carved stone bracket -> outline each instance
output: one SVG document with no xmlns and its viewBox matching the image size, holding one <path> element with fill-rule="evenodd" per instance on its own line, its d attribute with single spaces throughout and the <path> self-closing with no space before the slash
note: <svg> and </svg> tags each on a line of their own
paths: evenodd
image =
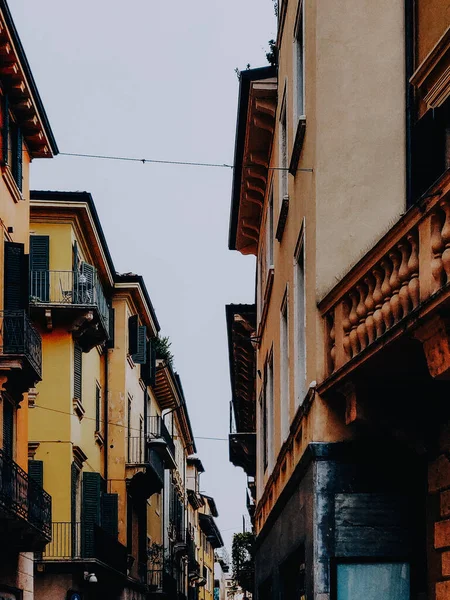
<svg viewBox="0 0 450 600">
<path fill-rule="evenodd" d="M 430 374 L 434 379 L 450 380 L 450 319 L 436 315 L 424 323 L 414 333 L 414 337 L 422 342 Z"/>
<path fill-rule="evenodd" d="M 351 381 L 347 381 L 338 391 L 344 396 L 346 402 L 345 421 L 347 426 L 354 423 L 367 421 L 367 416 L 365 408 L 365 396 L 364 392 L 359 385 Z"/>
</svg>

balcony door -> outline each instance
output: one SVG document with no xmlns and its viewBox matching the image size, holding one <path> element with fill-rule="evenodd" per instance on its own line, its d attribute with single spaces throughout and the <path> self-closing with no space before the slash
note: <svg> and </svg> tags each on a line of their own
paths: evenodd
<svg viewBox="0 0 450 600">
<path fill-rule="evenodd" d="M 49 279 L 50 275 L 49 270 L 49 236 L 41 235 L 32 235 L 30 238 L 30 274 L 31 288 L 30 293 L 32 298 L 37 302 L 49 302 Z"/>
</svg>

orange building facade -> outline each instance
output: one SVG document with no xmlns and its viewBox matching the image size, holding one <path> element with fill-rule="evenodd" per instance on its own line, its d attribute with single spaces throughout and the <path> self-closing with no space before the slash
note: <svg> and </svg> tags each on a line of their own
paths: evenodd
<svg viewBox="0 0 450 600">
<path fill-rule="evenodd" d="M 283 0 L 278 7 L 278 66 L 241 71 L 229 245 L 230 249 L 256 256 L 255 303 L 227 306 L 227 318 L 232 395 L 230 459 L 248 474 L 249 506 L 256 533 L 256 595 L 262 600 L 278 597 L 325 600 L 385 597 L 397 599 L 426 598 L 442 600 L 450 596 L 448 505 L 448 474 L 449 414 L 445 399 L 448 389 L 448 329 L 446 307 L 450 111 L 449 46 L 450 17 L 447 2 L 364 2 L 357 8 L 348 3 Z"/>
</svg>

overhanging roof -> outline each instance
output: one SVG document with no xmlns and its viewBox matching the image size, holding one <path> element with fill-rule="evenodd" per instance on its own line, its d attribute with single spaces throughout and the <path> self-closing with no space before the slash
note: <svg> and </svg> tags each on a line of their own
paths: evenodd
<svg viewBox="0 0 450 600">
<path fill-rule="evenodd" d="M 256 354 L 252 344 L 252 339 L 255 335 L 256 321 L 256 305 L 239 304 L 235 305 L 226 305 L 226 311 L 230 373 L 232 393 L 232 401 L 237 433 L 247 433 L 255 431 L 256 423 L 256 379 Z"/>
<path fill-rule="evenodd" d="M 277 99 L 277 67 L 264 67 L 242 71 L 240 75 L 240 84 L 235 149 L 229 234 L 229 249 L 240 251 L 244 254 L 256 254 L 257 241 L 268 176 L 268 170 L 274 130 Z"/>
<path fill-rule="evenodd" d="M 213 547 L 215 549 L 219 548 L 223 546 L 223 540 L 219 530 L 212 516 L 199 513 L 199 523 L 202 530 Z"/>
<path fill-rule="evenodd" d="M 9 95 L 10 105 L 22 129 L 30 153 L 33 158 L 48 157 L 58 154 L 58 148 L 24 50 L 12 17 L 8 4 L 5 0 L 0 0 L 0 78 L 3 89 Z"/>
</svg>

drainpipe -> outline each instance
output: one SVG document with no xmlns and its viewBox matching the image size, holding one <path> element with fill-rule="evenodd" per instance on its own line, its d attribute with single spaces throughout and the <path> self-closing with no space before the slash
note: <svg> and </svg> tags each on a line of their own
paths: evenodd
<svg viewBox="0 0 450 600">
<path fill-rule="evenodd" d="M 109 387 L 108 383 L 109 375 L 109 349 L 106 345 L 105 352 L 105 360 L 104 375 L 105 379 L 104 392 L 104 433 L 105 437 L 104 444 L 104 475 L 108 493 L 108 459 L 109 451 L 108 428 L 109 415 L 108 412 L 109 404 L 108 400 L 109 392 Z"/>
</svg>

